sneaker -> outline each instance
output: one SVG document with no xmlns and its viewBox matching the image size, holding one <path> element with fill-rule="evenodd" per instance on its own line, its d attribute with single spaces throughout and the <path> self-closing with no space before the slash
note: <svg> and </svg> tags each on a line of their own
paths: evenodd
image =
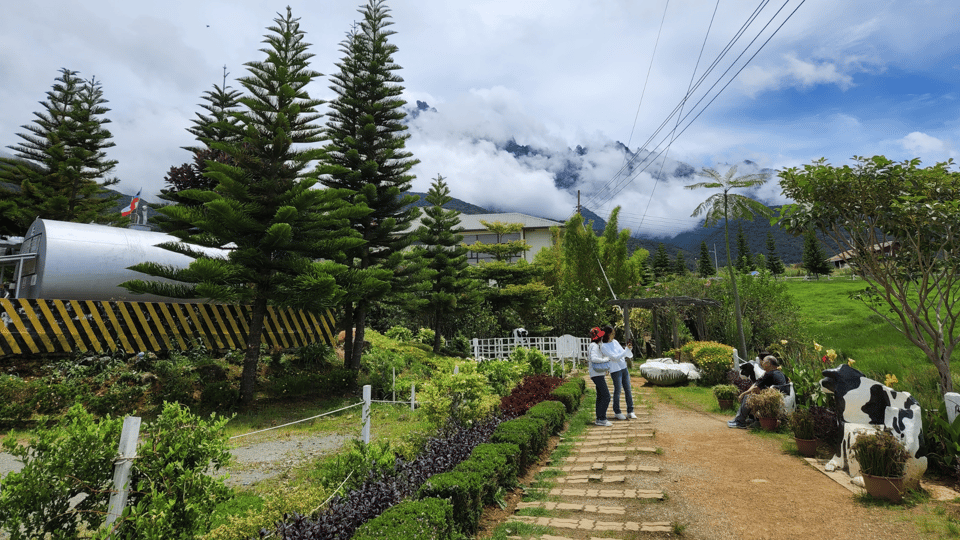
<svg viewBox="0 0 960 540">
<path fill-rule="evenodd" d="M 621 413 L 617 413 L 616 415 L 615 413 L 615 418 L 619 420 L 625 420 L 627 419 L 626 415 L 625 415 Z"/>
<path fill-rule="evenodd" d="M 628 417 L 632 419 L 636 419 L 637 417 L 635 413 L 631 412 L 629 414 L 628 412 Z"/>
<path fill-rule="evenodd" d="M 596 420 L 595 425 L 603 427 L 609 427 L 613 425 L 610 421 L 603 419 L 605 420 Z"/>
</svg>

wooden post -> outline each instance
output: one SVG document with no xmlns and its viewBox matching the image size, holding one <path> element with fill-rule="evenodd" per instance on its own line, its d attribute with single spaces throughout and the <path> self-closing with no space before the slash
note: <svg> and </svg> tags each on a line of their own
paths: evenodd
<svg viewBox="0 0 960 540">
<path fill-rule="evenodd" d="M 124 419 L 119 446 L 118 456 L 115 462 L 114 478 L 113 479 L 114 487 L 109 500 L 109 507 L 105 525 L 109 527 L 121 515 L 126 504 L 129 485 L 130 473 L 133 461 L 136 456 L 137 442 L 142 418 L 129 416 Z"/>
<path fill-rule="evenodd" d="M 660 342 L 659 323 L 659 316 L 658 309 L 655 307 L 651 309 L 652 313 L 652 318 L 654 337 L 654 349 L 658 357 L 662 356 L 661 346 Z"/>
<path fill-rule="evenodd" d="M 363 385 L 363 392 L 362 420 L 363 424 L 361 437 L 363 444 L 369 444 L 370 440 L 370 417 L 371 395 L 371 385 Z"/>
</svg>

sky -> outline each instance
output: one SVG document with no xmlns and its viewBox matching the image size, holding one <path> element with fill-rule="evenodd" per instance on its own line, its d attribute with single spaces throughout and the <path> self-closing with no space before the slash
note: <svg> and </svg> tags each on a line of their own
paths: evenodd
<svg viewBox="0 0 960 540">
<path fill-rule="evenodd" d="M 627 1 L 515 0 L 388 0 L 405 100 L 431 107 L 410 120 L 407 147 L 417 160 L 412 190 L 426 192 L 438 174 L 449 184 L 452 196 L 483 207 L 566 220 L 581 203 L 605 218 L 616 205 L 622 207 L 620 224 L 644 235 L 671 235 L 697 226 L 693 211 L 711 192 L 683 188 L 704 178 L 674 175 L 679 164 L 725 172 L 737 164 L 737 175 L 772 170 L 769 182 L 749 194 L 772 205 L 784 203 L 775 172 L 825 158 L 834 165 L 852 164 L 851 157 L 881 154 L 896 160 L 919 158 L 928 165 L 958 156 L 960 114 L 960 3 L 949 0 L 668 0 Z M 264 59 L 262 38 L 289 4 L 311 43 L 312 68 L 324 74 L 308 88 L 312 97 L 330 101 L 329 79 L 342 55 L 338 46 L 360 14 L 361 1 L 166 0 L 161 2 L 37 0 L 27 3 L 0 2 L 0 150 L 9 156 L 64 67 L 101 81 L 115 146 L 109 150 L 119 191 L 155 202 L 168 168 L 191 160 L 183 147 L 196 143 L 188 132 L 205 92 L 222 83 L 224 65 L 230 87 L 241 88 L 235 79 L 246 74 L 245 63 Z M 636 162 L 628 175 L 617 142 L 661 156 L 661 162 Z M 576 189 L 557 189 L 553 176 L 573 161 L 581 175 Z M 539 151 L 520 160 L 503 149 L 511 140 Z"/>
</svg>

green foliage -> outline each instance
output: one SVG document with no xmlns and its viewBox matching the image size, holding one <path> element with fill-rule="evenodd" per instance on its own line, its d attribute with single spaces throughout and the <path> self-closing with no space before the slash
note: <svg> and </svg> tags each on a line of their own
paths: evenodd
<svg viewBox="0 0 960 540">
<path fill-rule="evenodd" d="M 551 435 L 556 435 L 560 433 L 564 427 L 566 416 L 566 408 L 562 402 L 549 400 L 535 405 L 526 412 L 526 417 L 543 419 L 546 423 L 546 428 Z"/>
<path fill-rule="evenodd" d="M 823 275 L 829 275 L 833 270 L 833 265 L 827 259 L 821 243 L 813 230 L 808 230 L 804 235 L 803 261 L 802 265 L 810 275 L 818 276 Z"/>
<path fill-rule="evenodd" d="M 490 443 L 508 443 L 517 445 L 520 450 L 520 457 L 518 463 L 518 470 L 525 470 L 545 447 L 547 439 L 546 424 L 545 420 L 522 417 L 506 421 L 498 425 L 491 437 Z"/>
<path fill-rule="evenodd" d="M 902 477 L 909 455 L 902 443 L 894 434 L 886 429 L 872 433 L 859 435 L 851 448 L 863 473 L 875 476 L 888 477 Z"/>
<path fill-rule="evenodd" d="M 358 339 L 362 341 L 366 324 L 366 314 L 372 304 L 402 288 L 401 251 L 412 243 L 413 237 L 405 233 L 421 211 L 411 205 L 418 197 L 400 194 L 409 191 L 414 176 L 409 171 L 419 162 L 405 149 L 406 131 L 402 79 L 396 72 L 402 68 L 393 60 L 398 47 L 389 41 L 392 35 L 390 11 L 383 0 L 371 0 L 360 11 L 362 18 L 341 43 L 342 60 L 337 64 L 339 71 L 331 76 L 331 88 L 336 96 L 329 104 L 325 133 L 326 140 L 317 170 L 322 184 L 328 188 L 349 190 L 341 197 L 354 208 L 365 211 L 349 215 L 349 229 L 358 232 L 365 242 L 342 251 L 332 258 L 346 265 L 350 272 L 341 276 L 339 283 L 351 292 L 346 298 L 343 327 L 356 329 Z M 346 367 L 360 369 L 362 346 L 349 339 L 345 345 Z"/>
<path fill-rule="evenodd" d="M 576 336 L 586 335 L 589 325 L 584 321 L 602 321 L 610 308 L 606 303 L 606 297 L 595 290 L 586 290 L 576 283 L 568 287 L 561 288 L 557 293 L 550 296 L 545 306 L 545 314 L 548 322 L 553 329 L 552 334 L 559 335 L 569 334 Z"/>
<path fill-rule="evenodd" d="M 713 386 L 712 391 L 714 396 L 719 400 L 733 400 L 737 399 L 739 392 L 738 388 L 729 384 L 720 384 Z"/>
<path fill-rule="evenodd" d="M 487 378 L 478 370 L 476 361 L 457 362 L 458 374 L 447 371 L 439 371 L 433 374 L 430 380 L 426 381 L 418 392 L 418 399 L 422 413 L 431 424 L 439 428 L 447 424 L 451 420 L 466 424 L 486 417 L 492 413 L 499 401 L 498 396 L 491 394 Z"/>
<path fill-rule="evenodd" d="M 209 532 L 201 537 L 205 540 L 245 540 L 256 537 L 266 525 L 276 523 L 292 513 L 307 515 L 317 509 L 331 494 L 316 483 L 312 482 L 295 483 L 291 482 L 271 491 L 269 495 L 263 498 L 239 494 L 219 505 L 213 515 L 214 524 Z M 245 504 L 237 504 L 248 498 L 253 499 Z"/>
<path fill-rule="evenodd" d="M 465 311 L 480 300 L 480 284 L 469 276 L 468 249 L 462 245 L 463 236 L 455 232 L 459 227 L 459 211 L 444 209 L 444 205 L 451 200 L 449 187 L 438 174 L 426 198 L 433 205 L 425 209 L 420 228 L 413 233 L 420 244 L 414 246 L 408 258 L 423 269 L 416 275 L 424 286 L 412 296 L 416 299 L 410 303 L 415 313 L 422 314 L 431 322 L 435 335 L 429 344 L 437 354 L 444 345 L 444 340 L 439 335 L 442 331 L 443 321 L 453 314 Z"/>
<path fill-rule="evenodd" d="M 223 467 L 230 458 L 223 431 L 229 418 L 218 418 L 214 414 L 207 420 L 193 414 L 179 405 L 167 403 L 158 418 L 141 431 L 144 439 L 135 464 L 127 506 L 118 521 L 113 537 L 130 539 L 149 538 L 172 538 L 191 539 L 209 530 L 213 511 L 218 503 L 226 499 L 229 492 L 222 479 L 211 475 Z"/>
<path fill-rule="evenodd" d="M 23 470 L 8 474 L 3 480 L 0 495 L 0 530 L 7 530 L 12 540 L 42 537 L 47 534 L 52 538 L 65 539 L 77 537 L 81 526 L 91 530 L 98 529 L 107 510 L 108 492 L 113 474 L 113 464 L 122 425 L 122 420 L 107 418 L 99 422 L 80 405 L 74 405 L 56 426 L 38 429 L 28 445 L 21 445 L 12 437 L 4 438 L 3 449 L 24 463 Z M 69 501 L 82 493 L 90 494 L 75 507 L 75 513 L 69 512 Z"/>
<path fill-rule="evenodd" d="M 174 269 L 153 263 L 136 264 L 133 269 L 151 276 L 172 279 L 182 284 L 175 285 L 158 281 L 132 280 L 122 285 L 133 292 L 183 298 L 206 298 L 251 304 L 240 392 L 241 402 L 250 403 L 254 396 L 262 331 L 268 303 L 319 310 L 340 304 L 344 294 L 335 281 L 346 268 L 333 260 L 345 250 L 363 243 L 347 225 L 346 218 L 367 214 L 367 209 L 347 208 L 342 191 L 335 189 L 314 189 L 316 174 L 306 172 L 308 165 L 322 156 L 321 149 L 302 149 L 302 145 L 321 142 L 317 108 L 324 102 L 311 98 L 305 88 L 320 74 L 310 69 L 305 35 L 288 7 L 285 16 L 278 16 L 265 40 L 265 60 L 247 62 L 248 75 L 238 79 L 248 94 L 240 100 L 243 106 L 235 115 L 243 129 L 237 140 L 210 143 L 236 164 L 208 161 L 206 175 L 218 183 L 213 191 L 198 189 L 180 191 L 177 196 L 196 201 L 197 205 L 177 204 L 162 207 L 159 211 L 169 218 L 170 232 L 182 242 L 161 246 L 194 258 L 187 269 Z M 202 253 L 199 247 L 220 247 L 231 243 L 236 246 L 225 259 Z"/>
<path fill-rule="evenodd" d="M 371 385 L 371 390 L 375 396 L 388 396 L 394 391 L 394 376 L 401 376 L 411 363 L 410 358 L 405 354 L 380 348 L 376 348 L 363 356 L 361 365 L 362 371 L 366 373 L 365 383 Z M 402 391 L 409 392 L 409 384 L 405 387 L 396 389 Z"/>
<path fill-rule="evenodd" d="M 116 208 L 120 195 L 111 193 L 104 188 L 119 183 L 119 178 L 105 178 L 116 166 L 117 161 L 106 159 L 105 149 L 114 146 L 111 133 L 103 126 L 111 121 L 102 116 L 110 111 L 105 105 L 101 83 L 94 78 L 86 81 L 79 78 L 76 71 L 61 68 L 61 75 L 47 94 L 47 101 L 40 102 L 45 111 L 34 113 L 34 124 L 21 126 L 30 133 L 17 135 L 24 141 L 12 147 L 18 159 L 0 159 L 0 181 L 14 184 L 19 190 L 9 190 L 0 186 L 0 234 L 22 235 L 36 218 L 87 223 L 127 223 Z"/>
<path fill-rule="evenodd" d="M 688 189 L 708 188 L 722 190 L 708 198 L 695 209 L 691 216 L 705 215 L 704 227 L 714 226 L 722 217 L 724 223 L 725 245 L 727 257 L 728 276 L 733 294 L 734 311 L 741 357 L 746 356 L 748 351 L 742 317 L 739 293 L 730 250 L 729 223 L 731 219 L 752 219 L 755 214 L 769 218 L 772 213 L 770 209 L 761 203 L 743 195 L 729 192 L 733 189 L 748 188 L 764 184 L 768 179 L 765 174 L 753 174 L 734 178 L 737 167 L 733 166 L 723 177 L 713 168 L 704 168 L 698 175 L 713 180 L 685 186 Z"/>
<path fill-rule="evenodd" d="M 661 280 L 665 278 L 672 273 L 670 261 L 665 247 L 663 243 L 659 243 L 651 264 L 656 279 Z"/>
<path fill-rule="evenodd" d="M 483 443 L 474 448 L 469 458 L 457 465 L 454 470 L 460 472 L 478 474 L 483 481 L 482 492 L 484 505 L 495 504 L 497 496 L 501 493 L 504 488 L 513 488 L 517 483 L 517 465 L 516 460 L 519 450 L 516 445 Z"/>
<path fill-rule="evenodd" d="M 801 169 L 791 168 L 780 172 L 781 184 L 785 195 L 798 203 L 783 209 L 780 223 L 793 233 L 815 229 L 827 236 L 850 257 L 850 263 L 870 286 L 855 296 L 877 315 L 883 318 L 924 352 L 939 374 L 938 386 L 941 393 L 952 391 L 953 383 L 950 365 L 953 352 L 960 341 L 960 310 L 957 296 L 960 292 L 960 180 L 960 174 L 949 170 L 952 162 L 939 163 L 932 167 L 920 168 L 918 159 L 896 163 L 880 155 L 870 158 L 855 156 L 855 166 L 833 167 L 821 159 Z"/>
<path fill-rule="evenodd" d="M 311 479 L 315 481 L 327 491 L 332 492 L 336 491 L 341 495 L 358 488 L 369 478 L 377 478 L 392 471 L 395 465 L 396 455 L 389 441 L 379 441 L 366 444 L 359 440 L 353 440 L 353 447 L 346 451 L 341 451 L 332 459 L 318 463 L 318 467 L 311 475 Z"/>
<path fill-rule="evenodd" d="M 568 415 L 579 409 L 580 403 L 585 390 L 584 379 L 576 379 L 578 380 L 568 381 L 556 388 L 551 392 L 551 396 L 556 399 L 564 405 Z"/>
<path fill-rule="evenodd" d="M 785 270 L 785 267 L 781 259 L 777 253 L 775 240 L 772 232 L 768 231 L 766 245 L 767 249 L 766 264 L 767 270 L 774 276 L 784 274 Z"/>
<path fill-rule="evenodd" d="M 36 405 L 34 397 L 38 390 L 33 384 L 18 377 L 10 375 L 0 375 L 0 423 L 19 423 L 30 418 L 34 412 Z"/>
<path fill-rule="evenodd" d="M 416 334 L 415 339 L 419 342 L 432 348 L 434 344 L 434 342 L 436 335 L 434 330 L 429 328 L 420 328 Z M 441 344 L 444 344 L 446 341 L 441 338 Z"/>
<path fill-rule="evenodd" d="M 423 498 L 425 499 L 405 501 L 385 511 L 379 516 L 360 526 L 352 536 L 353 540 L 378 540 L 386 538 L 402 538 L 406 540 L 452 540 L 455 536 L 452 528 L 454 521 L 454 510 L 450 500 L 439 498 Z"/>
<path fill-rule="evenodd" d="M 755 269 L 753 256 L 751 252 L 742 228 L 738 222 L 736 242 L 737 242 L 737 253 L 735 266 L 740 273 L 747 274 Z"/>
<path fill-rule="evenodd" d="M 697 272 L 700 278 L 704 278 L 712 276 L 716 273 L 716 268 L 715 268 L 705 241 L 701 242 L 699 257 L 697 259 Z"/>
<path fill-rule="evenodd" d="M 732 368 L 732 348 L 722 344 L 716 344 L 707 344 L 697 348 L 695 352 L 692 356 L 692 360 L 700 372 L 700 377 L 697 381 L 698 385 L 712 387 L 725 381 L 727 372 Z"/>
<path fill-rule="evenodd" d="M 410 342 L 413 338 L 413 333 L 410 329 L 403 326 L 392 326 L 384 335 L 399 342 Z"/>
<path fill-rule="evenodd" d="M 797 407 L 790 417 L 790 426 L 795 438 L 799 439 L 810 440 L 815 439 L 814 418 L 809 408 Z"/>
<path fill-rule="evenodd" d="M 529 366 L 513 360 L 506 360 L 491 359 L 478 362 L 478 371 L 486 376 L 491 389 L 497 396 L 506 396 L 511 390 L 523 377 L 528 372 Z"/>
<path fill-rule="evenodd" d="M 960 414 L 950 423 L 945 416 L 945 410 L 932 414 L 933 425 L 925 430 L 925 435 L 929 438 L 933 456 L 942 467 L 955 470 L 959 461 L 960 451 Z"/>
<path fill-rule="evenodd" d="M 533 348 L 517 347 L 510 353 L 509 360 L 519 365 L 524 367 L 524 375 L 533 374 L 550 374 L 550 359 L 538 349 Z"/>
<path fill-rule="evenodd" d="M 80 526 L 96 531 L 104 522 L 113 474 L 113 463 L 123 421 L 107 417 L 98 421 L 80 405 L 74 405 L 57 425 L 38 429 L 28 445 L 20 445 L 10 436 L 3 441 L 4 449 L 22 461 L 25 468 L 5 477 L 0 495 L 0 522 L 14 540 L 48 535 L 52 538 L 76 538 Z M 211 511 L 228 493 L 223 481 L 207 473 L 221 469 L 229 457 L 223 432 L 227 419 L 212 417 L 207 421 L 174 404 L 166 404 L 158 419 L 142 426 L 143 439 L 132 470 L 128 503 L 116 525 L 115 538 L 193 538 L 209 528 Z M 69 513 L 69 501 L 81 493 L 89 494 Z"/>
<path fill-rule="evenodd" d="M 473 472 L 452 471 L 431 476 L 418 490 L 416 497 L 421 500 L 431 498 L 450 500 L 453 507 L 453 519 L 457 529 L 462 533 L 471 537 L 476 534 L 483 508 L 483 487 L 486 480 L 479 473 Z"/>
</svg>

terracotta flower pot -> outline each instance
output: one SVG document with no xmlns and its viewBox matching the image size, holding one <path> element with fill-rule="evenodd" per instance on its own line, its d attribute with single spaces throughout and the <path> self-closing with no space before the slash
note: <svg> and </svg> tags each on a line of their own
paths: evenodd
<svg viewBox="0 0 960 540">
<path fill-rule="evenodd" d="M 795 438 L 796 444 L 800 455 L 806 457 L 815 457 L 819 441 L 816 439 L 803 439 Z"/>
<path fill-rule="evenodd" d="M 867 493 L 874 497 L 884 499 L 894 503 L 901 503 L 905 491 L 903 477 L 884 477 L 862 474 Z"/>
<path fill-rule="evenodd" d="M 777 429 L 778 423 L 778 418 L 774 417 L 759 417 L 758 420 L 762 428 L 767 431 L 773 431 Z"/>
<path fill-rule="evenodd" d="M 732 400 L 719 400 L 718 398 L 718 404 L 721 410 L 729 410 L 734 408 L 733 405 L 734 401 Z"/>
</svg>

